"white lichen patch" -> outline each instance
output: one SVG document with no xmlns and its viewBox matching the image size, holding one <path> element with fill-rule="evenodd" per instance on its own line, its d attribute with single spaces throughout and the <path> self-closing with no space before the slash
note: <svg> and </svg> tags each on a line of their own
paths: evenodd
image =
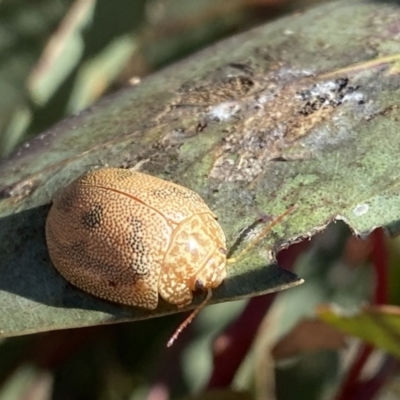
<svg viewBox="0 0 400 400">
<path fill-rule="evenodd" d="M 227 102 L 223 102 L 216 105 L 211 108 L 209 112 L 209 117 L 214 120 L 223 121 L 229 120 L 229 119 L 237 113 L 240 109 L 239 103 L 234 101 L 231 101 Z"/>
<path fill-rule="evenodd" d="M 359 103 L 359 104 L 363 103 L 366 99 L 365 95 L 361 92 L 359 91 L 354 91 L 354 92 L 346 94 L 343 98 L 343 102 L 350 102 Z"/>
<path fill-rule="evenodd" d="M 355 207 L 354 207 L 352 211 L 355 216 L 359 217 L 368 213 L 369 209 L 369 205 L 365 203 L 363 204 L 359 204 Z"/>
<path fill-rule="evenodd" d="M 268 165 L 274 161 L 307 160 L 321 156 L 325 152 L 335 151 L 353 138 L 352 127 L 356 118 L 362 118 L 366 99 L 360 88 L 352 85 L 347 77 L 324 81 L 293 81 L 293 77 L 287 70 L 284 78 L 277 81 L 276 76 L 264 78 L 264 89 L 241 97 L 239 101 L 233 100 L 221 102 L 209 108 L 208 117 L 220 121 L 227 121 L 235 115 L 235 124 L 229 129 L 215 155 L 215 161 L 210 176 L 225 181 L 244 181 L 251 182 L 259 177 L 268 169 Z M 226 169 L 226 159 L 235 154 L 235 164 Z M 340 153 L 338 153 L 338 165 L 340 165 Z M 286 84 L 287 79 L 292 81 Z"/>
</svg>

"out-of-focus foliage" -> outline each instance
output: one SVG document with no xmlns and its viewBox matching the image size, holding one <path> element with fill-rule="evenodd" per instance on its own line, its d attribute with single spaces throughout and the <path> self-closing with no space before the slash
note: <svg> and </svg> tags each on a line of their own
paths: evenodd
<svg viewBox="0 0 400 400">
<path fill-rule="evenodd" d="M 318 310 L 319 316 L 325 321 L 333 325 L 339 329 L 351 335 L 359 337 L 367 342 L 376 346 L 400 358 L 400 343 L 398 339 L 400 335 L 400 308 L 397 306 L 373 306 L 365 307 L 360 310 L 349 310 L 341 309 L 337 307 L 321 306 Z"/>
<path fill-rule="evenodd" d="M 382 256 L 388 259 L 388 265 L 390 266 L 388 270 L 387 294 L 389 305 L 385 304 L 381 305 L 372 305 L 356 303 L 353 307 L 340 307 L 336 304 L 322 305 L 317 308 L 317 315 L 324 321 L 339 329 L 347 334 L 357 337 L 399 358 L 400 358 L 400 295 L 399 276 L 400 254 L 400 237 L 388 241 L 387 245 L 389 250 L 387 254 Z"/>
<path fill-rule="evenodd" d="M 141 77 L 222 37 L 244 29 L 257 23 L 313 1 L 288 2 L 284 0 L 202 0 L 196 1 L 174 0 L 120 0 L 113 2 L 106 0 L 4 0 L 0 6 L 0 157 L 9 154 L 17 143 L 48 128 L 64 116 L 84 109 L 105 93 L 127 84 L 136 77 Z"/>
<path fill-rule="evenodd" d="M 18 142 L 49 127 L 65 115 L 81 110 L 104 94 L 123 86 L 222 37 L 246 28 L 311 1 L 225 0 L 102 1 L 30 0 L 2 0 L 0 7 L 0 157 L 8 154 Z M 241 313 L 246 304 L 239 302 L 208 307 L 185 333 L 171 350 L 166 351 L 165 343 L 172 331 L 182 319 L 181 315 L 127 324 L 54 332 L 0 340 L 0 400 L 38 399 L 151 399 L 182 398 L 205 387 L 213 367 L 210 351 L 212 340 L 230 321 L 234 321 Z M 374 286 L 370 266 L 370 242 L 354 240 L 343 224 L 338 224 L 314 239 L 297 264 L 296 272 L 306 279 L 307 284 L 280 295 L 257 334 L 253 349 L 235 377 L 234 389 L 208 395 L 223 399 L 273 399 L 275 391 L 278 399 L 333 399 L 339 383 L 349 365 L 349 351 L 343 350 L 340 333 L 315 323 L 315 305 L 333 301 L 347 310 L 369 300 Z M 392 275 L 390 296 L 394 304 L 399 304 L 398 263 L 392 263 L 390 271 Z M 395 398 L 399 396 L 398 384 L 386 390 Z M 308 339 L 318 332 L 319 343 L 312 343 Z M 220 350 L 229 344 L 219 339 Z M 352 343 L 350 351 L 357 347 L 358 343 Z"/>
</svg>

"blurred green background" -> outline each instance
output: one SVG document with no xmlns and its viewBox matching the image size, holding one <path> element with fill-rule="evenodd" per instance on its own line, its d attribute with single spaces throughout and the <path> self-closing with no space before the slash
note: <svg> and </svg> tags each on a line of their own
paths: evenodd
<svg viewBox="0 0 400 400">
<path fill-rule="evenodd" d="M 251 0 L 100 0 L 0 0 L 0 158 L 7 156 L 23 141 L 42 132 L 67 115 L 80 112 L 106 94 L 135 83 L 139 79 L 216 41 L 286 14 L 300 11 L 323 1 Z M 140 399 L 161 400 L 171 398 L 182 398 L 201 391 L 206 385 L 212 371 L 212 341 L 224 327 L 240 315 L 247 302 L 235 302 L 207 307 L 170 350 L 165 347 L 166 341 L 184 316 L 180 314 L 159 319 L 126 324 L 54 332 L 0 340 L 0 400 L 83 399 Z M 348 361 L 352 345 L 345 351 L 337 352 L 343 345 L 343 338 L 334 334 L 321 345 L 299 342 L 297 350 L 278 346 L 285 334 L 289 334 L 296 325 L 312 321 L 315 305 L 333 301 L 349 309 L 365 301 L 371 294 L 371 274 L 367 258 L 360 256 L 366 245 L 353 241 L 347 228 L 340 222 L 315 239 L 296 264 L 296 271 L 307 281 L 306 285 L 279 294 L 254 341 L 254 347 L 236 375 L 231 391 L 222 391 L 210 398 L 201 392 L 197 398 L 239 399 L 273 399 L 275 376 L 277 399 L 307 399 L 330 398 Z M 323 335 L 314 325 L 307 335 Z"/>
<path fill-rule="evenodd" d="M 174 0 L 119 0 L 115 2 L 88 0 L 1 0 L 0 8 L 0 157 L 6 156 L 22 141 L 45 130 L 67 115 L 81 111 L 96 101 L 102 96 L 134 82 L 136 78 L 141 78 L 218 40 L 274 18 L 322 1 L 252 0 L 200 0 L 196 1 Z"/>
</svg>

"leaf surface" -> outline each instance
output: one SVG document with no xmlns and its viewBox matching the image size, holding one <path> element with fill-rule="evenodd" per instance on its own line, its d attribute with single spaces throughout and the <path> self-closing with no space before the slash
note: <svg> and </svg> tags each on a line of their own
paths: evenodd
<svg viewBox="0 0 400 400">
<path fill-rule="evenodd" d="M 298 277 L 274 265 L 273 252 L 322 230 L 333 219 L 343 219 L 359 234 L 365 235 L 378 226 L 383 226 L 392 234 L 399 233 L 400 211 L 399 184 L 400 110 L 398 106 L 400 79 L 396 66 L 400 57 L 400 44 L 392 27 L 397 25 L 397 5 L 362 1 L 332 3 L 263 26 L 222 42 L 188 59 L 145 79 L 138 85 L 119 92 L 80 114 L 63 122 L 29 142 L 0 165 L 0 320 L 0 331 L 5 336 L 48 330 L 146 318 L 177 311 L 175 307 L 162 302 L 155 312 L 118 306 L 95 299 L 70 286 L 54 271 L 47 254 L 44 233 L 45 218 L 53 195 L 86 170 L 103 166 L 132 167 L 191 188 L 200 194 L 218 217 L 230 244 L 238 243 L 240 248 L 248 238 L 239 235 L 263 215 L 267 219 L 280 214 L 296 203 L 297 209 L 243 260 L 228 267 L 228 279 L 214 292 L 213 301 L 225 301 L 266 293 L 301 283 Z M 199 294 L 194 304 L 203 299 Z"/>
</svg>

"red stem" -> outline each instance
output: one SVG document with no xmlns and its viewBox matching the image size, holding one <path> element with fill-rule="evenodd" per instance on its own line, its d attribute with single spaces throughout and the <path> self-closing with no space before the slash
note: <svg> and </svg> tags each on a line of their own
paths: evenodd
<svg viewBox="0 0 400 400">
<path fill-rule="evenodd" d="M 360 349 L 358 354 L 355 359 L 350 369 L 344 382 L 343 383 L 340 391 L 336 397 L 336 400 L 349 400 L 354 399 L 354 394 L 357 387 L 357 383 L 361 372 L 373 349 L 373 347 L 367 344 L 363 344 Z"/>
<path fill-rule="evenodd" d="M 215 339 L 214 343 L 213 360 L 214 368 L 207 386 L 209 388 L 221 388 L 230 385 L 235 375 L 237 370 L 250 349 L 259 327 L 265 315 L 269 309 L 275 298 L 275 293 L 250 299 L 242 314 Z M 277 256 L 278 264 L 288 270 L 292 269 L 297 257 L 307 249 L 310 243 L 309 241 L 303 241 L 279 252 Z"/>
<path fill-rule="evenodd" d="M 383 361 L 379 370 L 375 376 L 366 382 L 363 382 L 358 389 L 355 395 L 356 399 L 363 400 L 370 400 L 374 399 L 377 394 L 382 388 L 383 385 L 387 383 L 387 381 L 393 378 L 398 373 L 400 365 L 397 359 L 391 356 L 387 355 Z"/>
<path fill-rule="evenodd" d="M 372 240 L 372 247 L 371 258 L 375 274 L 376 285 L 373 300 L 373 304 L 385 304 L 388 300 L 388 255 L 384 233 L 383 229 L 377 229 L 371 234 Z M 359 351 L 358 355 L 354 361 L 351 367 L 339 393 L 336 398 L 338 400 L 348 400 L 353 399 L 357 389 L 360 390 L 360 388 L 363 384 L 359 379 L 360 374 L 374 348 L 368 344 L 363 344 Z M 386 379 L 382 379 L 378 382 L 382 385 L 385 383 Z"/>
<path fill-rule="evenodd" d="M 374 297 L 374 304 L 386 304 L 388 301 L 388 271 L 389 267 L 388 254 L 384 232 L 382 229 L 376 229 L 372 234 L 372 241 L 373 245 L 371 258 L 373 263 L 375 273 L 376 283 Z"/>
<path fill-rule="evenodd" d="M 259 326 L 266 312 L 269 308 L 275 298 L 275 294 L 271 294 L 250 299 L 242 314 L 221 334 L 217 338 L 214 342 L 213 360 L 214 368 L 208 384 L 208 389 L 226 387 L 231 383 L 238 369 L 249 350 Z"/>
</svg>

